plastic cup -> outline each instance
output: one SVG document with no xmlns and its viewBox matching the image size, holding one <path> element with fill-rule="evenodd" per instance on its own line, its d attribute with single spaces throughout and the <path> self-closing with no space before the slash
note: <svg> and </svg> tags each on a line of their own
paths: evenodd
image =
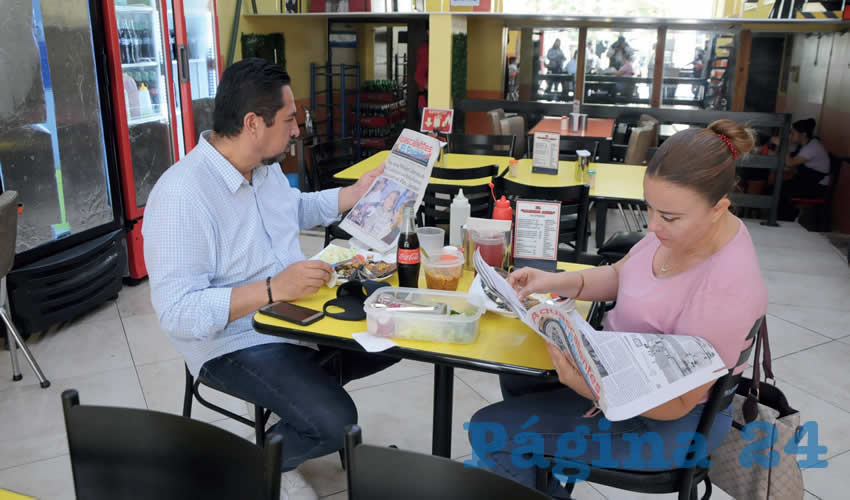
<svg viewBox="0 0 850 500">
<path fill-rule="evenodd" d="M 480 233 L 473 233 L 473 240 L 476 250 L 480 251 L 482 257 L 487 264 L 498 268 L 502 267 L 505 254 L 505 249 L 506 243 L 504 234 L 491 232 L 484 232 Z"/>
<path fill-rule="evenodd" d="M 562 116 L 560 122 L 560 129 L 563 130 L 568 130 L 568 117 L 566 116 Z"/>
<path fill-rule="evenodd" d="M 443 252 L 423 260 L 423 265 L 427 288 L 437 290 L 456 291 L 460 280 L 463 274 L 464 258 L 460 251 L 444 251 Z"/>
<path fill-rule="evenodd" d="M 444 245 L 445 232 L 442 228 L 434 227 L 422 227 L 415 230 L 420 244 L 420 248 L 423 248 L 429 257 L 439 255 Z"/>
</svg>

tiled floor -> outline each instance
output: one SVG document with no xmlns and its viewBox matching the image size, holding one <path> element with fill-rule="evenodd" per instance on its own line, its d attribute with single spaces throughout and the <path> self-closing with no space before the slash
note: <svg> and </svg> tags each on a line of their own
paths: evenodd
<svg viewBox="0 0 850 500">
<path fill-rule="evenodd" d="M 150 302 L 148 284 L 144 283 L 134 288 L 124 288 L 116 302 L 108 303 L 84 317 L 30 341 L 34 353 L 53 383 L 49 389 L 41 389 L 27 366 L 23 382 L 11 383 L 9 355 L 0 352 L 0 420 L 5 431 L 0 435 L 0 486 L 46 499 L 73 499 L 71 474 L 59 395 L 66 388 L 76 388 L 85 403 L 140 407 L 179 413 L 182 405 L 183 362 L 158 327 Z M 770 298 L 769 320 L 777 380 L 793 406 L 801 410 L 802 420 L 819 422 L 819 443 L 827 446 L 828 468 L 804 470 L 807 499 L 839 499 L 850 490 L 850 380 L 847 367 L 850 360 L 850 274 L 845 257 L 821 235 L 810 233 L 791 223 L 773 229 L 746 221 L 758 251 Z M 430 450 L 432 366 L 406 360 L 383 373 L 352 383 L 348 388 L 357 403 L 366 441 L 426 452 Z M 471 451 L 461 426 L 477 408 L 501 399 L 497 381 L 494 375 L 457 369 L 452 454 L 455 459 L 467 459 Z M 344 474 L 335 454 L 303 464 L 302 471 L 325 499 L 346 499 Z M 575 496 L 580 499 L 646 498 L 607 487 L 579 484 Z M 195 404 L 194 416 L 241 435 L 251 434 L 249 429 Z M 313 255 L 321 246 L 320 232 L 302 236 L 305 255 Z M 239 413 L 247 414 L 246 404 L 217 393 L 212 399 Z M 619 217 L 612 214 L 610 231 L 617 230 Z M 713 498 L 729 498 L 716 489 Z"/>
</svg>

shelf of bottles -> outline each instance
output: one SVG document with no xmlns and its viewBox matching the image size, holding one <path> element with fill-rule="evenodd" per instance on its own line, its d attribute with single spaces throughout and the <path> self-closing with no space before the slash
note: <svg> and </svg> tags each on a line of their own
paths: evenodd
<svg viewBox="0 0 850 500">
<path fill-rule="evenodd" d="M 130 127 L 145 123 L 168 120 L 167 88 L 161 41 L 161 18 L 153 0 L 114 0 L 118 27 L 120 52 L 126 108 Z"/>
<path fill-rule="evenodd" d="M 362 87 L 360 95 L 361 99 L 360 106 L 361 156 L 365 157 L 370 156 L 377 150 L 385 150 L 391 148 L 404 126 L 407 114 L 406 102 L 402 88 L 394 81 L 365 81 Z"/>
</svg>

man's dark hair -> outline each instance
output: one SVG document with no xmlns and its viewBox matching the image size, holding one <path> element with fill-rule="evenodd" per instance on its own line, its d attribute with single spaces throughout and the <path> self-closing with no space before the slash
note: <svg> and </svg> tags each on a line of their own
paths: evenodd
<svg viewBox="0 0 850 500">
<path fill-rule="evenodd" d="M 273 125 L 275 114 L 284 106 L 281 88 L 292 83 L 288 73 L 281 67 L 258 58 L 248 58 L 235 63 L 224 71 L 216 93 L 215 102 L 213 130 L 218 136 L 233 137 L 241 133 L 244 117 L 248 113 L 252 112 L 262 117 L 267 127 Z"/>
<path fill-rule="evenodd" d="M 814 131 L 816 127 L 816 121 L 811 118 L 799 120 L 793 123 L 792 126 L 797 132 L 805 134 L 810 141 L 814 136 Z"/>
</svg>

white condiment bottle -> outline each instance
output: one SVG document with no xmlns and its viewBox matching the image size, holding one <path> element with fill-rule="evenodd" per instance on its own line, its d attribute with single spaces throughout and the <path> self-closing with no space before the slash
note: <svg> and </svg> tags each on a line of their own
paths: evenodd
<svg viewBox="0 0 850 500">
<path fill-rule="evenodd" d="M 461 229 L 468 219 L 470 215 L 470 205 L 467 198 L 464 197 L 462 189 L 460 189 L 458 193 L 454 198 L 450 206 L 450 221 L 449 242 L 451 246 L 460 247 L 463 245 Z"/>
</svg>

